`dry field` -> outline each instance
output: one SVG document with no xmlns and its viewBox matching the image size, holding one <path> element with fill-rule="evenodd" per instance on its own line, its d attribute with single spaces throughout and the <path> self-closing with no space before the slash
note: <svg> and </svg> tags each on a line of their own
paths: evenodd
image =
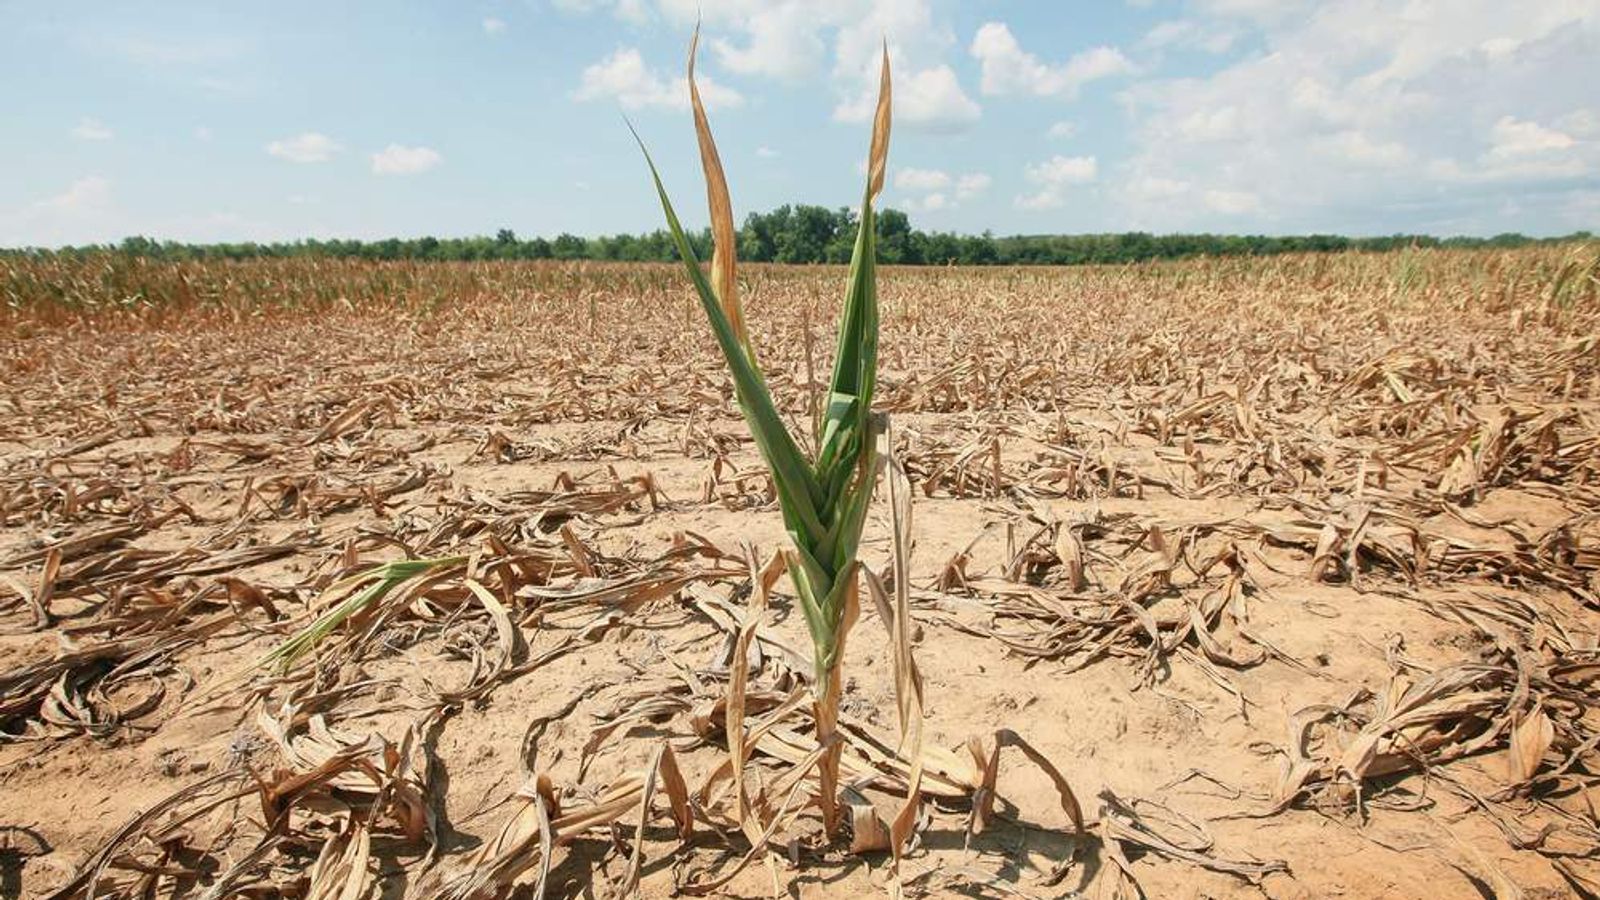
<svg viewBox="0 0 1600 900">
<path fill-rule="evenodd" d="M 831 847 L 819 841 L 811 780 L 791 777 L 810 744 L 807 638 L 784 577 L 764 590 L 765 561 L 785 543 L 781 521 L 702 315 L 676 266 L 307 262 L 183 263 L 0 261 L 0 897 L 507 897 L 594 896 L 878 897 L 895 887 L 881 829 L 899 812 L 908 781 L 887 604 L 868 604 L 846 650 L 845 763 L 854 829 Z M 924 763 L 912 845 L 899 871 L 906 895 L 1022 897 L 1593 897 L 1600 891 L 1600 275 L 1593 246 L 1500 252 L 1418 252 L 1053 270 L 888 269 L 883 274 L 882 408 L 910 486 L 909 638 L 922 685 Z M 843 270 L 748 267 L 745 307 L 773 388 L 797 424 L 814 414 Z M 377 600 L 291 667 L 256 664 L 331 606 L 364 592 Z M 863 558 L 892 576 L 887 484 L 870 517 Z"/>
</svg>

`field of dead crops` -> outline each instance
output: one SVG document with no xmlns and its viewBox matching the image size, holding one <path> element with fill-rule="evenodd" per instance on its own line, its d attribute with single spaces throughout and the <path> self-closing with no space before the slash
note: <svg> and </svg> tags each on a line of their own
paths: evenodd
<svg viewBox="0 0 1600 900">
<path fill-rule="evenodd" d="M 879 409 L 890 414 L 892 457 L 869 517 L 861 555 L 880 576 L 845 649 L 841 721 L 846 833 L 820 840 L 805 623 L 772 559 L 786 540 L 775 500 L 702 315 L 678 267 L 540 263 L 146 262 L 117 258 L 0 260 L 0 896 L 72 898 L 686 896 L 1300 897 L 1596 897 L 1600 873 L 1600 250 L 1576 245 L 1519 250 L 1208 260 L 1117 268 L 884 270 Z M 843 269 L 751 267 L 741 271 L 746 309 L 771 388 L 798 434 L 820 413 Z M 291 637 L 354 598 L 368 604 L 302 655 Z M 909 832 L 903 860 L 884 849 Z"/>
</svg>

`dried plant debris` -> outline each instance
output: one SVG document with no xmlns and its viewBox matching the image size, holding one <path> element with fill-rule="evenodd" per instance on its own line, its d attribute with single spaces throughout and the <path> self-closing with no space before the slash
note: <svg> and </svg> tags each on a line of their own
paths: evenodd
<svg viewBox="0 0 1600 900">
<path fill-rule="evenodd" d="M 860 601 L 830 750 L 838 753 L 838 837 L 824 836 L 809 635 L 782 568 L 778 499 L 679 267 L 588 263 L 149 262 L 107 257 L 0 260 L 0 784 L 0 890 L 24 897 L 853 896 L 1254 896 L 1595 896 L 1600 872 L 1600 316 L 1588 247 L 1406 254 L 1421 287 L 1397 293 L 1394 254 L 1204 260 L 1116 268 L 880 271 L 877 408 L 894 423 L 860 548 Z M 817 327 L 833 318 L 843 270 L 741 266 L 742 315 L 777 411 L 808 453 L 832 361 Z"/>
</svg>

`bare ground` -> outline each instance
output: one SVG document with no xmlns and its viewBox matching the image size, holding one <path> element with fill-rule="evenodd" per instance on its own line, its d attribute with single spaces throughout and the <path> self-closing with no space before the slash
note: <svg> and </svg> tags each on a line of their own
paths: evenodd
<svg viewBox="0 0 1600 900">
<path fill-rule="evenodd" d="M 0 416 L 0 896 L 526 896 L 547 858 L 551 895 L 603 897 L 626 887 L 638 834 L 641 893 L 664 897 L 733 875 L 718 896 L 877 897 L 894 878 L 889 853 L 822 841 L 813 810 L 774 833 L 770 860 L 737 868 L 749 845 L 724 789 L 700 790 L 727 755 L 725 699 L 749 577 L 746 544 L 761 563 L 785 543 L 781 522 L 714 355 L 668 268 L 487 266 L 426 270 L 346 267 L 322 276 L 364 299 L 312 309 L 213 308 L 20 316 L 8 324 Z M 1600 310 L 1592 287 L 1554 289 L 1561 260 L 1531 252 L 1188 263 L 1127 270 L 889 272 L 884 279 L 884 397 L 914 496 L 910 596 L 929 747 L 993 749 L 996 732 L 1014 731 L 1060 771 L 1087 821 L 1079 836 L 1047 769 L 1002 752 L 994 820 L 966 834 L 981 789 L 927 804 L 899 875 L 909 893 L 992 896 L 1591 897 L 1600 881 L 1600 656 L 1596 652 L 1600 554 Z M 825 378 L 828 310 L 839 276 L 827 270 L 756 269 L 750 291 L 763 359 L 801 432 L 812 382 Z M 848 720 L 892 749 L 899 734 L 893 649 L 879 611 L 866 602 L 845 654 Z M 581 809 L 645 768 L 668 745 L 696 802 L 696 831 L 681 841 L 663 787 L 589 829 L 553 832 L 562 846 L 542 854 L 530 816 Z M 750 722 L 809 677 L 805 625 L 779 579 L 748 654 Z M 465 555 L 401 584 L 285 673 L 255 664 L 383 561 Z M 791 760 L 759 743 L 747 768 L 772 822 Z M 879 760 L 861 790 L 887 822 L 899 806 L 891 766 Z M 888 570 L 890 519 L 880 502 L 863 551 L 873 569 Z M 273 281 L 267 263 L 212 278 Z"/>
</svg>

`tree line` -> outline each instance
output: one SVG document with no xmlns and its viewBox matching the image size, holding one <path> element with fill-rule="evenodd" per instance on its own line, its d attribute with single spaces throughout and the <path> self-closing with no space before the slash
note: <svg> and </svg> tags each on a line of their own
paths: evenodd
<svg viewBox="0 0 1600 900">
<path fill-rule="evenodd" d="M 1353 237 L 1330 234 L 1290 235 L 1161 234 L 1138 232 L 1098 234 L 993 236 L 921 231 L 913 227 L 904 211 L 886 209 L 877 214 L 876 227 L 880 263 L 914 265 L 1055 265 L 1110 264 L 1201 256 L 1254 256 L 1296 252 L 1382 251 L 1408 247 L 1514 247 L 1535 243 L 1591 239 L 1589 231 L 1556 238 L 1533 238 L 1511 232 L 1487 238 L 1401 234 L 1373 237 Z M 586 237 L 565 233 L 552 238 L 522 238 L 510 229 L 500 229 L 495 235 L 463 238 L 309 239 L 291 242 L 193 244 L 130 236 L 118 244 L 6 251 L 13 253 L 78 255 L 109 252 L 165 260 L 330 257 L 384 260 L 538 260 L 675 261 L 675 247 L 666 231 Z M 788 204 L 767 213 L 750 212 L 738 234 L 739 256 L 745 261 L 801 264 L 849 262 L 858 221 L 853 210 Z M 700 258 L 709 258 L 712 242 L 708 228 L 688 235 Z"/>
</svg>

